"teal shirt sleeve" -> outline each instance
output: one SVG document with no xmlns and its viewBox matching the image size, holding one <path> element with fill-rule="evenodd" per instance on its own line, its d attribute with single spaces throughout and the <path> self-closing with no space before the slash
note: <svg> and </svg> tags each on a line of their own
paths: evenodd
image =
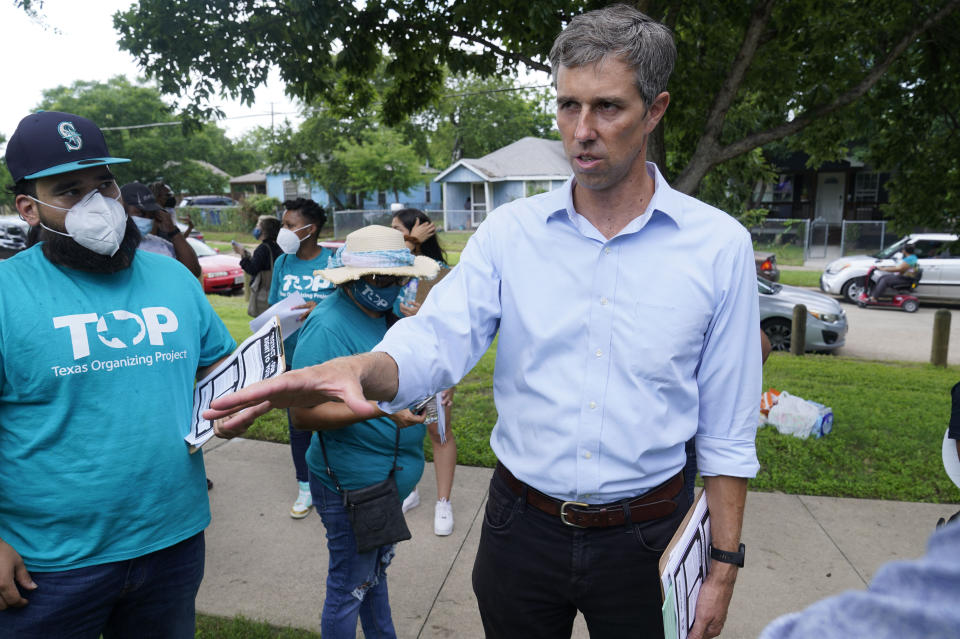
<svg viewBox="0 0 960 639">
<path fill-rule="evenodd" d="M 200 337 L 201 346 L 198 363 L 200 367 L 207 367 L 233 352 L 236 348 L 236 343 L 221 319 L 216 313 L 204 295 L 198 290 L 198 301 Z"/>
</svg>

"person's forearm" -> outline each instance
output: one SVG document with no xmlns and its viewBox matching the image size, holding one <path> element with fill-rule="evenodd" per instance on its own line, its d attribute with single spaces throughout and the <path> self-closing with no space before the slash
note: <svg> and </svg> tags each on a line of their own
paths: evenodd
<svg viewBox="0 0 960 639">
<path fill-rule="evenodd" d="M 352 410 L 344 404 L 339 402 L 327 402 L 313 407 L 290 409 L 290 416 L 293 426 L 299 430 L 312 431 L 332 430 L 339 429 L 370 418 L 360 417 Z M 376 402 L 370 401 L 377 413 L 374 417 L 384 416 L 386 414 L 376 407 Z"/>
<path fill-rule="evenodd" d="M 176 259 L 189 269 L 195 277 L 201 277 L 202 271 L 196 253 L 186 240 L 182 233 L 177 233 L 170 240 L 174 247 L 175 255 Z"/>
<path fill-rule="evenodd" d="M 739 548 L 747 488 L 747 479 L 727 476 L 711 476 L 703 478 L 708 507 L 710 513 L 712 545 L 719 550 L 736 552 Z M 710 572 L 725 581 L 735 581 L 738 568 L 732 564 L 711 560 Z"/>
</svg>

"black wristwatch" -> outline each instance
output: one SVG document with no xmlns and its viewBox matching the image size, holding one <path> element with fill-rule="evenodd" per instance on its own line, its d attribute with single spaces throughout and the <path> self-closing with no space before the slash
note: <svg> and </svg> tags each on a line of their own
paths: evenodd
<svg viewBox="0 0 960 639">
<path fill-rule="evenodd" d="M 744 566 L 745 550 L 745 545 L 741 542 L 737 552 L 725 551 L 717 549 L 710 545 L 710 557 L 714 560 L 735 565 L 742 568 Z"/>
</svg>

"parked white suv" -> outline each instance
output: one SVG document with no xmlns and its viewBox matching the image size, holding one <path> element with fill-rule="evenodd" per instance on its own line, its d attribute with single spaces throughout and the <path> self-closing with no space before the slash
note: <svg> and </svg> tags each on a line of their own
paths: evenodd
<svg viewBox="0 0 960 639">
<path fill-rule="evenodd" d="M 901 249 L 907 244 L 913 244 L 922 272 L 922 276 L 913 294 L 922 299 L 933 301 L 943 301 L 960 302 L 960 246 L 957 235 L 941 233 L 916 233 L 905 237 L 874 255 L 855 255 L 842 257 L 829 263 L 820 279 L 820 289 L 826 293 L 843 296 L 847 301 L 855 302 L 862 290 L 864 276 L 871 265 L 886 266 L 898 263 L 902 256 Z"/>
</svg>

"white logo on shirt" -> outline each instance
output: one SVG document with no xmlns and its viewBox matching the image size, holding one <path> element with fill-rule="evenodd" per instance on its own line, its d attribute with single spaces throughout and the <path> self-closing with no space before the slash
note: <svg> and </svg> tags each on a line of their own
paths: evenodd
<svg viewBox="0 0 960 639">
<path fill-rule="evenodd" d="M 290 292 L 294 290 L 304 292 L 304 291 L 317 292 L 321 289 L 332 288 L 333 284 L 319 276 L 313 276 L 305 275 L 301 276 L 297 275 L 288 274 L 283 276 L 283 292 Z"/>
<path fill-rule="evenodd" d="M 177 331 L 179 324 L 176 315 L 167 307 L 146 307 L 141 310 L 141 316 L 126 310 L 114 310 L 102 316 L 92 313 L 68 315 L 53 318 L 53 324 L 56 329 L 67 328 L 71 339 L 74 361 L 90 355 L 88 324 L 95 324 L 97 337 L 105 346 L 115 349 L 122 349 L 139 344 L 146 337 L 150 345 L 164 346 L 163 334 Z M 137 324 L 137 332 L 130 340 L 129 344 L 118 337 L 110 337 L 107 320 L 107 315 L 120 322 L 133 321 Z"/>
</svg>

